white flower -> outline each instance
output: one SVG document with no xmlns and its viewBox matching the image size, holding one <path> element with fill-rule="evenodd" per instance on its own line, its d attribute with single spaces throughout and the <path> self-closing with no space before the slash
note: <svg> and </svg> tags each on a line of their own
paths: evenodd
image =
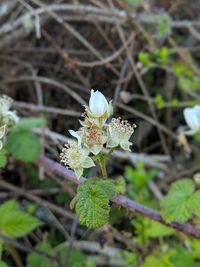
<svg viewBox="0 0 200 267">
<path fill-rule="evenodd" d="M 66 144 L 62 151 L 60 155 L 61 161 L 65 166 L 70 168 L 73 169 L 77 177 L 80 178 L 80 177 L 83 173 L 84 168 L 89 168 L 95 166 L 94 162 L 93 161 L 88 155 L 89 155 L 89 151 L 85 149 L 83 149 L 79 147 L 77 142 L 71 141 L 67 144 Z"/>
<path fill-rule="evenodd" d="M 17 123 L 19 121 L 19 117 L 17 116 L 15 111 L 10 111 L 11 106 L 13 102 L 13 100 L 9 97 L 5 95 L 0 95 L 0 117 L 4 117 L 3 118 L 4 123 L 9 124 Z"/>
<path fill-rule="evenodd" d="M 95 117 L 100 117 L 104 115 L 108 110 L 109 108 L 109 104 L 105 97 L 102 93 L 97 90 L 95 93 L 93 89 L 91 90 L 91 94 L 89 102 L 89 110 L 91 114 Z"/>
<path fill-rule="evenodd" d="M 189 135 L 194 134 L 200 130 L 200 106 L 196 106 L 192 108 L 185 108 L 183 112 L 184 117 L 187 124 L 191 130 L 189 131 L 184 132 Z"/>
<path fill-rule="evenodd" d="M 135 124 L 132 126 L 126 121 L 120 120 L 120 118 L 113 118 L 110 123 L 109 126 L 109 139 L 107 145 L 107 147 L 112 148 L 117 147 L 119 144 L 123 150 L 131 151 L 130 148 L 130 147 L 132 144 L 129 140 L 131 136 L 134 132 Z"/>
</svg>

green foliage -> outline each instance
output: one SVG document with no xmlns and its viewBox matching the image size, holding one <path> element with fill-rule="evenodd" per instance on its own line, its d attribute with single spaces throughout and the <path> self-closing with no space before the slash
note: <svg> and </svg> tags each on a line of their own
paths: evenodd
<svg viewBox="0 0 200 267">
<path fill-rule="evenodd" d="M 13 200 L 6 202 L 0 206 L 0 232 L 7 237 L 16 238 L 24 236 L 30 232 L 34 229 L 41 225 L 41 222 L 37 219 L 26 213 L 19 210 L 19 207 L 17 203 Z"/>
<path fill-rule="evenodd" d="M 53 261 L 52 260 L 45 257 L 37 253 L 33 252 L 34 253 L 29 254 L 27 258 L 27 262 L 29 267 L 39 267 L 37 266 L 44 267 L 48 266 L 51 267 L 57 267 L 57 264 Z M 37 244 L 36 249 L 49 254 L 53 256 L 52 249 L 51 245 L 49 243 L 45 242 L 46 243 L 41 243 Z"/>
<path fill-rule="evenodd" d="M 155 178 L 157 174 L 157 170 L 153 168 L 148 170 L 144 169 L 144 165 L 142 162 L 138 162 L 135 168 L 128 166 L 125 167 L 125 171 L 124 176 L 125 178 L 128 182 L 128 187 L 127 185 L 128 191 L 128 195 L 133 198 L 137 201 L 142 201 L 144 204 L 145 200 L 149 202 L 149 197 L 148 182 L 149 182 Z"/>
<path fill-rule="evenodd" d="M 143 219 L 145 220 L 145 234 L 147 238 L 158 238 L 162 237 L 169 236 L 175 233 L 175 231 L 173 229 L 166 226 L 158 222 L 147 219 Z"/>
<path fill-rule="evenodd" d="M 79 218 L 81 224 L 85 225 L 90 228 L 98 228 L 108 222 L 110 209 L 109 203 L 109 199 L 113 198 L 116 194 L 116 192 L 113 183 L 108 180 L 91 179 L 80 184 L 77 189 L 77 194 L 71 203 L 71 208 L 75 207 L 76 212 Z"/>
<path fill-rule="evenodd" d="M 151 57 L 149 53 L 145 52 L 141 52 L 139 55 L 139 60 L 142 64 L 143 63 L 144 66 L 149 66 L 151 62 Z"/>
<path fill-rule="evenodd" d="M 174 267 L 189 267 L 193 266 L 194 262 L 195 262 L 195 258 L 193 253 L 188 251 L 182 247 L 176 247 L 173 252 L 173 249 L 172 251 L 172 255 L 170 257 L 170 261 L 172 262 Z"/>
<path fill-rule="evenodd" d="M 40 152 L 40 143 L 39 139 L 36 134 L 35 134 L 29 131 L 33 128 L 45 126 L 46 122 L 44 118 L 30 118 L 28 119 L 21 119 L 19 123 L 18 123 L 12 128 L 11 132 L 8 136 L 6 147 L 7 151 L 11 153 L 15 159 L 20 160 L 26 162 L 33 162 L 38 159 Z"/>
<path fill-rule="evenodd" d="M 161 95 L 159 94 L 158 93 L 154 99 L 155 103 L 155 104 L 157 107 L 158 108 L 163 108 L 165 105 L 165 101 Z"/>
<path fill-rule="evenodd" d="M 6 166 L 7 162 L 7 153 L 5 149 L 1 149 L 0 152 L 0 168 L 4 168 Z"/>
<path fill-rule="evenodd" d="M 12 154 L 15 159 L 20 160 L 26 162 L 33 162 L 38 159 L 40 152 L 40 145 L 39 138 L 33 133 L 29 132 L 22 130 L 24 131 L 14 131 L 9 134 L 6 145 L 6 149 Z"/>
<path fill-rule="evenodd" d="M 165 66 L 168 62 L 169 64 L 170 56 L 174 54 L 174 49 L 173 49 L 166 47 L 162 47 L 155 50 L 155 51 L 151 53 L 147 52 L 142 52 L 140 53 L 138 58 L 141 63 L 143 63 L 144 66 L 149 67 L 153 66 L 152 67 L 156 65 L 157 66 Z"/>
<path fill-rule="evenodd" d="M 0 263 L 0 267 L 10 267 L 8 264 L 2 261 Z"/>
<path fill-rule="evenodd" d="M 137 7 L 141 2 L 141 0 L 128 0 L 129 3 L 135 7 Z"/>
<path fill-rule="evenodd" d="M 200 216 L 200 191 L 194 192 L 195 189 L 193 181 L 192 181 L 188 179 L 183 179 L 183 180 L 173 183 L 171 187 L 167 196 L 162 199 L 161 204 L 163 209 L 161 210 L 162 215 L 166 222 L 176 221 L 183 222 L 187 221 L 191 216 L 194 213 L 199 216 Z"/>
<path fill-rule="evenodd" d="M 124 260 L 126 264 L 126 267 L 131 267 L 135 266 L 136 261 L 137 263 L 137 258 L 138 258 L 137 254 L 133 252 L 123 251 L 119 254 L 121 255 Z"/>
<path fill-rule="evenodd" d="M 69 254 L 68 261 L 69 266 L 74 267 L 83 267 L 85 264 L 85 260 L 86 260 L 84 255 L 81 251 L 74 249 L 72 249 Z M 62 251 L 61 258 L 65 258 L 66 260 L 66 251 L 64 248 Z"/>
<path fill-rule="evenodd" d="M 170 254 L 167 254 L 165 255 L 161 257 L 160 257 L 157 255 L 153 256 L 155 255 L 151 255 L 147 257 L 146 256 L 144 263 L 139 267 L 156 267 L 154 266 L 159 267 L 176 267 L 170 262 L 169 258 Z"/>
<path fill-rule="evenodd" d="M 86 263 L 87 261 L 85 256 L 81 251 L 74 249 L 67 250 L 66 244 L 62 245 L 61 243 L 59 246 L 53 248 L 48 242 L 44 242 L 46 243 L 38 243 L 36 247 L 36 249 L 37 249 L 48 254 L 52 256 L 58 256 L 61 261 L 62 265 L 63 266 L 67 266 L 65 265 L 72 267 L 87 267 Z M 32 252 L 34 253 L 29 254 L 27 258 L 27 262 L 29 267 L 39 267 L 37 266 L 44 267 L 48 266 L 51 267 L 57 267 L 57 263 L 54 261 L 43 256 L 38 254 L 39 253 Z"/>
<path fill-rule="evenodd" d="M 125 194 L 126 190 L 126 183 L 123 177 L 118 177 L 118 178 L 114 180 L 114 184 L 115 188 L 117 194 Z"/>
<path fill-rule="evenodd" d="M 156 38 L 161 39 L 165 37 L 171 33 L 171 28 L 172 22 L 170 16 L 166 13 L 162 13 L 164 14 L 152 15 L 148 15 L 146 19 L 152 21 L 156 26 Z"/>
<path fill-rule="evenodd" d="M 45 126 L 47 122 L 46 122 L 45 118 L 42 117 L 38 118 L 33 118 L 29 117 L 31 118 L 25 118 L 20 120 L 12 129 L 12 131 L 18 131 L 31 130 L 33 128 L 40 128 Z"/>
</svg>

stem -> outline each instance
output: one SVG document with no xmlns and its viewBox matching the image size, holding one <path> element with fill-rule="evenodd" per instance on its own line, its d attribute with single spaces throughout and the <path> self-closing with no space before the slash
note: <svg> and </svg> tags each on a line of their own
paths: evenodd
<svg viewBox="0 0 200 267">
<path fill-rule="evenodd" d="M 24 266 L 20 257 L 20 256 L 17 251 L 12 245 L 13 244 L 6 244 L 5 248 L 6 250 L 11 256 L 15 263 L 17 267 L 22 267 Z"/>
<path fill-rule="evenodd" d="M 111 148 L 110 150 L 106 155 L 102 154 L 101 154 L 98 156 L 98 160 L 97 160 L 100 166 L 102 173 L 102 175 L 104 179 L 108 178 L 106 167 L 106 161 L 109 159 L 115 148 Z"/>
<path fill-rule="evenodd" d="M 99 161 L 100 166 L 102 173 L 102 175 L 104 179 L 108 178 L 106 167 L 106 160 L 105 159 L 101 157 Z"/>
<path fill-rule="evenodd" d="M 108 160 L 115 149 L 116 148 L 111 148 L 110 150 L 104 157 L 105 160 Z"/>
</svg>

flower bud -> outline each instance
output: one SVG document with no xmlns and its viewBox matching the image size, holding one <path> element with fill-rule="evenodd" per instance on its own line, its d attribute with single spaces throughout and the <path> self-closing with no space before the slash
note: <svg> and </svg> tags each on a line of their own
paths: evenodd
<svg viewBox="0 0 200 267">
<path fill-rule="evenodd" d="M 95 93 L 93 89 L 91 90 L 91 94 L 89 102 L 89 106 L 85 106 L 87 118 L 92 123 L 98 126 L 98 127 L 102 127 L 107 119 L 112 113 L 113 109 L 112 108 L 112 104 L 111 100 L 108 104 L 108 102 L 103 94 L 97 90 Z"/>
<path fill-rule="evenodd" d="M 104 115 L 107 112 L 109 104 L 108 103 L 105 97 L 102 93 L 97 90 L 95 93 L 93 89 L 91 90 L 91 94 L 89 102 L 89 107 L 91 114 L 95 117 L 100 117 Z"/>
<path fill-rule="evenodd" d="M 191 130 L 192 131 L 185 132 L 189 134 L 194 134 L 198 131 L 200 130 L 200 106 L 196 106 L 192 108 L 185 108 L 183 112 L 184 117 L 187 124 Z"/>
</svg>

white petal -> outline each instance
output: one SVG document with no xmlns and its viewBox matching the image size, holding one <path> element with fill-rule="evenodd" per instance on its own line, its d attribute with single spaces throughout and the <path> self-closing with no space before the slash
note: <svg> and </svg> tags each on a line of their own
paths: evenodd
<svg viewBox="0 0 200 267">
<path fill-rule="evenodd" d="M 78 146 L 80 147 L 81 145 L 81 138 L 79 134 L 75 131 L 73 130 L 69 130 L 69 132 L 72 136 L 76 138 L 78 142 Z"/>
<path fill-rule="evenodd" d="M 197 104 L 194 108 L 194 111 L 199 121 L 199 125 L 200 123 L 200 106 L 198 105 Z"/>
<path fill-rule="evenodd" d="M 183 112 L 185 120 L 187 124 L 191 129 L 196 130 L 200 128 L 200 120 L 199 120 L 197 115 L 194 109 L 195 108 L 185 108 Z"/>
<path fill-rule="evenodd" d="M 95 93 L 93 89 L 91 91 L 91 96 L 89 102 L 89 107 L 91 112 L 94 116 L 101 117 L 107 110 L 109 106 L 107 101 L 105 97 L 102 93 L 97 90 Z"/>
<path fill-rule="evenodd" d="M 10 117 L 14 122 L 15 123 L 17 123 L 19 121 L 19 117 L 17 115 L 15 111 L 8 111 L 4 114 Z"/>
</svg>

